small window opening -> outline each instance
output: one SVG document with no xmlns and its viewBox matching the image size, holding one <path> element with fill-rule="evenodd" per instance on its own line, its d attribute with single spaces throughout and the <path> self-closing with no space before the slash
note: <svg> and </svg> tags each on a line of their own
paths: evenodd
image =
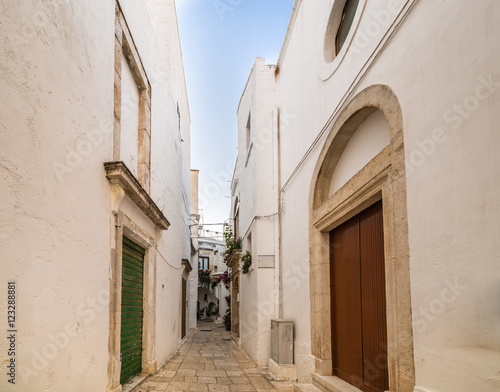
<svg viewBox="0 0 500 392">
<path fill-rule="evenodd" d="M 246 146 L 247 154 L 249 153 L 251 144 L 251 114 L 249 114 L 249 115 L 246 126 Z"/>
<path fill-rule="evenodd" d="M 338 54 L 342 48 L 346 40 L 353 23 L 357 8 L 358 8 L 359 0 L 347 0 L 343 10 L 342 16 L 339 28 L 337 33 L 336 40 L 336 54 Z"/>
</svg>

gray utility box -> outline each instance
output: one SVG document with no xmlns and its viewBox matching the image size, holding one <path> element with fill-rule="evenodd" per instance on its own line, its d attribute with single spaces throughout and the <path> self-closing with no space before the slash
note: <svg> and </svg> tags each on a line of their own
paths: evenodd
<svg viewBox="0 0 500 392">
<path fill-rule="evenodd" d="M 293 364 L 293 321 L 287 320 L 273 320 L 271 322 L 271 358 L 279 365 L 289 365 Z"/>
</svg>

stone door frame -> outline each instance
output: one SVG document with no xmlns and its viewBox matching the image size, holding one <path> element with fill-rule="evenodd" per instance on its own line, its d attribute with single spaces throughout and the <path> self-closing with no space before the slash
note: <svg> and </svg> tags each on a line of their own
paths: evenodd
<svg viewBox="0 0 500 392">
<path fill-rule="evenodd" d="M 156 240 L 143 231 L 128 217 L 119 210 L 115 216 L 115 242 L 114 257 L 112 257 L 110 282 L 111 281 L 110 291 L 110 332 L 109 343 L 110 359 L 108 365 L 108 391 L 119 392 L 123 389 L 120 380 L 121 367 L 120 352 L 121 324 L 122 265 L 122 254 L 123 235 L 145 249 L 144 264 L 143 303 L 142 369 L 142 373 L 153 374 L 157 369 L 157 364 L 155 348 L 156 324 L 156 316 L 155 312 L 156 306 Z"/>
<path fill-rule="evenodd" d="M 415 380 L 411 307 L 406 183 L 404 141 L 402 113 L 397 97 L 389 87 L 382 85 L 374 85 L 362 91 L 347 104 L 330 131 L 316 164 L 310 191 L 310 228 L 309 232 L 310 254 L 311 341 L 311 348 L 315 363 L 315 372 L 322 376 L 332 376 L 330 285 L 330 259 L 329 232 L 379 200 L 383 201 L 385 267 L 387 310 L 387 352 L 390 391 L 413 391 Z M 388 121 L 390 133 L 390 144 L 334 194 L 329 197 L 330 183 L 338 161 L 345 147 L 361 123 L 377 110 L 382 111 Z"/>
</svg>

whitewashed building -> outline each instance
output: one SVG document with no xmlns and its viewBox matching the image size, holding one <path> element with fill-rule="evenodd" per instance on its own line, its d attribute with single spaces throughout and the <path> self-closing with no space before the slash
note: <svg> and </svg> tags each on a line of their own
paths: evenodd
<svg viewBox="0 0 500 392">
<path fill-rule="evenodd" d="M 221 281 L 217 285 L 207 284 L 201 284 L 198 279 L 199 270 L 208 271 L 211 281 L 215 281 L 227 271 L 227 266 L 223 260 L 226 247 L 225 243 L 215 238 L 203 236 L 204 230 L 204 225 L 200 223 L 199 196 L 199 170 L 191 169 L 191 227 L 193 250 L 192 248 L 191 264 L 195 270 L 190 276 L 189 291 L 190 301 L 188 305 L 190 318 L 190 328 L 196 327 L 197 320 L 200 316 L 204 317 L 209 309 L 209 303 L 213 303 L 211 311 L 217 313 L 208 316 L 220 321 L 220 317 L 226 313 L 228 306 L 225 298 L 229 295 L 229 292 Z"/>
<path fill-rule="evenodd" d="M 141 372 L 151 374 L 176 353 L 179 343 L 188 331 L 187 295 L 192 247 L 189 228 L 190 204 L 190 118 L 174 1 L 124 0 L 104 2 L 95 0 L 30 2 L 15 0 L 0 3 L 0 242 L 2 249 L 0 299 L 7 304 L 7 281 L 15 282 L 16 313 L 13 328 L 16 336 L 14 377 L 0 376 L 0 391 L 121 391 L 124 383 Z M 4 370 L 9 360 L 7 339 L 0 341 L 0 361 Z M 1 320 L 7 320 L 7 308 L 2 305 L 0 311 Z"/>
<path fill-rule="evenodd" d="M 191 197 L 190 201 L 191 205 L 190 223 L 191 241 L 191 267 L 195 270 L 189 276 L 187 306 L 189 316 L 188 321 L 189 329 L 197 328 L 198 308 L 198 262 L 199 240 L 200 230 L 199 225 L 200 221 L 199 206 L 199 185 L 199 170 L 190 169 L 190 187 Z"/>
<path fill-rule="evenodd" d="M 268 65 L 259 57 L 254 64 L 238 108 L 238 156 L 232 186 L 232 218 L 244 248 L 253 254 L 249 274 L 242 274 L 240 264 L 233 261 L 233 291 L 233 331 L 242 347 L 260 367 L 269 367 L 273 376 L 295 378 L 302 384 L 311 384 L 323 391 L 492 392 L 500 390 L 500 343 L 498 287 L 500 283 L 499 206 L 500 198 L 499 161 L 500 81 L 500 3 L 492 0 L 439 2 L 428 0 L 344 0 L 296 1 L 277 65 Z M 294 365 L 281 367 L 271 360 L 270 319 L 286 319 L 294 322 Z M 296 390 L 319 390 L 309 386 L 297 385 Z"/>
<path fill-rule="evenodd" d="M 198 252 L 198 270 L 208 271 L 212 282 L 217 281 L 224 272 L 227 271 L 227 265 L 223 262 L 224 252 L 226 248 L 225 243 L 209 237 L 200 237 L 198 240 L 199 245 Z M 215 320 L 221 320 L 221 316 L 225 315 L 227 308 L 227 303 L 225 298 L 229 295 L 229 291 L 225 287 L 223 282 L 206 285 L 198 283 L 198 311 L 201 316 L 208 316 Z M 216 314 L 207 314 L 210 303 L 213 303 L 213 307 L 211 310 Z"/>
</svg>

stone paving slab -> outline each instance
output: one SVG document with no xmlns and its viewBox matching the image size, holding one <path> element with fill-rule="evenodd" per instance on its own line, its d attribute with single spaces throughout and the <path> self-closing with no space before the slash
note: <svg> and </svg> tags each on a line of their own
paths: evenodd
<svg viewBox="0 0 500 392">
<path fill-rule="evenodd" d="M 224 327 L 211 323 L 199 322 L 199 328 L 186 340 L 177 356 L 168 362 L 154 375 L 147 378 L 130 392 L 165 392 L 169 391 L 180 392 L 190 391 L 213 392 L 293 392 L 293 382 L 274 382 L 267 373 L 257 368 L 244 352 L 237 348 L 231 339 L 229 332 L 225 331 Z"/>
</svg>

